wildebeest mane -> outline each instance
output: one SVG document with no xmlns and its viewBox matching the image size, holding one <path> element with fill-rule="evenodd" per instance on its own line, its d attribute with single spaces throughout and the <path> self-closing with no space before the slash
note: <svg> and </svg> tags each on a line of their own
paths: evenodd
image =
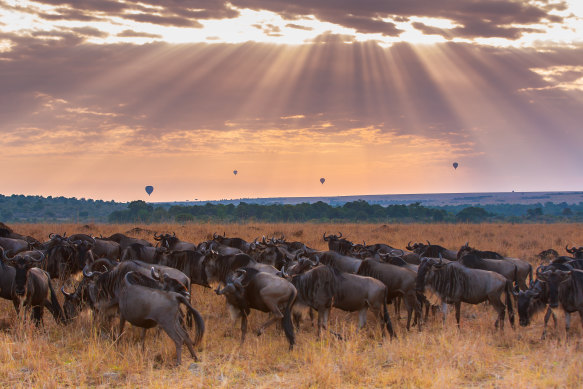
<svg viewBox="0 0 583 389">
<path fill-rule="evenodd" d="M 474 254 L 467 254 L 460 258 L 459 261 L 460 263 L 468 268 L 486 270 L 490 270 L 486 261 L 483 259 Z"/>
<path fill-rule="evenodd" d="M 373 260 L 364 260 L 360 266 L 357 274 L 359 275 L 371 277 L 379 280 L 386 284 L 386 285 L 390 283 L 390 281 L 386 279 L 386 274 L 379 269 L 379 266 L 387 266 L 390 264 L 382 264 Z"/>
<path fill-rule="evenodd" d="M 248 266 L 250 263 L 254 262 L 253 258 L 245 254 L 236 254 L 231 262 L 231 256 L 219 256 L 215 263 L 218 279 L 223 281 L 227 279 L 228 274 L 234 270 Z"/>
<path fill-rule="evenodd" d="M 432 271 L 432 275 L 427 282 L 432 288 L 436 292 L 444 299 L 450 298 L 451 299 L 455 299 L 461 296 L 468 294 L 470 287 L 467 274 L 464 272 L 462 267 L 454 262 L 452 262 L 438 268 L 434 267 L 429 271 Z"/>
<path fill-rule="evenodd" d="M 161 289 L 159 282 L 151 278 L 139 273 L 133 271 L 127 273 L 126 276 L 129 283 L 133 285 L 139 285 L 147 287 L 153 289 Z"/>
<path fill-rule="evenodd" d="M 577 270 L 571 270 L 571 277 L 567 280 L 561 283 L 559 287 L 559 300 L 562 304 L 564 309 L 568 312 L 572 312 L 582 305 L 583 297 L 583 271 Z"/>
<path fill-rule="evenodd" d="M 406 267 L 408 264 L 405 260 L 399 257 L 398 257 L 390 256 L 392 257 L 388 257 L 386 262 L 393 265 L 401 267 Z"/>
<path fill-rule="evenodd" d="M 318 294 L 323 292 L 328 296 L 333 297 L 337 288 L 337 273 L 338 271 L 326 265 L 320 265 L 305 273 L 293 276 L 291 282 L 296 288 L 298 293 L 302 300 L 309 302 L 310 301 L 314 301 Z"/>
</svg>

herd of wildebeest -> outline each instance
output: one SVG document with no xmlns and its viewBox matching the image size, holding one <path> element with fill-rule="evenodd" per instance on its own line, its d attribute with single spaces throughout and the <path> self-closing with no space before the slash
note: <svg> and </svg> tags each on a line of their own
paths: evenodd
<svg viewBox="0 0 583 389">
<path fill-rule="evenodd" d="M 454 304 L 457 324 L 459 328 L 461 303 L 476 304 L 487 302 L 498 314 L 494 325 L 502 330 L 506 313 L 514 329 L 514 305 L 518 309 L 520 325 L 527 326 L 536 312 L 545 310 L 543 338 L 549 317 L 556 319 L 553 308 L 562 307 L 568 335 L 571 313 L 576 311 L 583 316 L 583 247 L 565 247 L 570 256 L 561 256 L 553 248 L 540 253 L 541 264 L 534 271 L 527 261 L 473 248 L 467 243 L 455 251 L 430 243 L 410 243 L 403 249 L 383 244 L 352 243 L 340 234 L 322 235 L 329 247 L 328 251 L 316 250 L 299 241 L 287 241 L 284 236 L 256 238 L 253 242 L 214 233 L 212 239 L 198 243 L 182 241 L 174 233 L 152 234 L 156 244 L 119 233 L 106 237 L 77 233 L 69 236 L 51 233 L 45 242 L 19 234 L 6 226 L 0 228 L 0 297 L 12 300 L 20 321 L 27 317 L 20 313 L 31 311 L 33 322 L 41 326 L 44 308 L 48 309 L 58 323 L 65 325 L 71 322 L 84 310 L 93 311 L 94 325 L 104 325 L 118 314 L 120 336 L 126 321 L 142 329 L 142 348 L 147 329 L 159 325 L 175 343 L 178 365 L 181 360 L 182 344 L 186 344 L 193 358 L 197 359 L 194 349 L 203 337 L 205 327 L 203 317 L 191 304 L 191 284 L 209 287 L 216 283 L 215 293 L 225 296 L 232 320 L 241 319 L 241 344 L 245 339 L 248 315 L 252 309 L 269 313 L 268 320 L 257 329 L 258 336 L 271 324 L 279 321 L 291 349 L 295 342 L 294 330 L 299 328 L 303 313 L 317 314 L 317 336 L 323 328 L 339 338 L 343 336 L 326 328 L 331 307 L 350 312 L 358 312 L 359 328 L 366 324 L 368 309 L 378 316 L 383 337 L 386 329 L 392 339 L 395 335 L 387 305 L 392 303 L 398 316 L 402 304 L 407 313 L 406 328 L 417 326 L 420 332 L 430 313 L 442 309 L 444 323 L 448 304 Z M 64 302 L 61 307 L 53 286 L 53 279 L 60 280 Z M 189 329 L 195 325 L 194 341 L 190 339 Z"/>
</svg>

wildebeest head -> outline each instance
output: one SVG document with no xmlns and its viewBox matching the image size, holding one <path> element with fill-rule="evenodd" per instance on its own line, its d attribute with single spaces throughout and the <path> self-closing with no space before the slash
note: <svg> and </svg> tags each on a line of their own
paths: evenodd
<svg viewBox="0 0 583 389">
<path fill-rule="evenodd" d="M 92 258 L 90 258 L 90 251 L 94 246 L 95 243 L 90 241 L 84 240 L 79 240 L 72 242 L 72 243 L 76 249 L 78 261 L 77 265 L 79 269 L 83 269 L 87 264 L 87 263 L 92 261 Z"/>
<path fill-rule="evenodd" d="M 79 315 L 84 304 L 90 304 L 90 300 L 87 293 L 88 293 L 87 287 L 90 281 L 90 279 L 84 277 L 79 283 L 73 292 L 70 293 L 65 290 L 65 285 L 61 286 L 61 291 L 64 297 L 63 309 L 65 316 L 66 320 L 70 321 Z"/>
<path fill-rule="evenodd" d="M 578 248 L 574 246 L 570 249 L 566 245 L 566 251 L 571 254 L 572 254 L 575 259 L 583 259 L 583 246 L 579 247 Z"/>
<path fill-rule="evenodd" d="M 559 285 L 563 282 L 567 280 L 571 275 L 571 271 L 559 270 L 553 267 L 548 267 L 544 268 L 539 266 L 536 272 L 537 278 L 547 283 L 549 290 L 549 305 L 552 309 L 558 307 L 559 303 Z"/>
<path fill-rule="evenodd" d="M 519 322 L 520 326 L 528 326 L 533 316 L 536 312 L 545 308 L 548 298 L 548 288 L 546 283 L 540 280 L 536 280 L 528 290 L 513 293 L 517 298 L 517 308 L 519 316 Z"/>
<path fill-rule="evenodd" d="M 226 280 L 225 285 L 221 290 L 219 285 L 214 292 L 218 295 L 240 295 L 244 292 L 244 287 L 242 283 L 244 278 L 247 273 L 245 269 L 237 269 L 234 273 L 229 275 Z"/>
<path fill-rule="evenodd" d="M 431 270 L 435 268 L 435 269 L 439 269 L 446 265 L 441 258 L 438 260 L 434 258 L 422 258 L 420 264 L 418 268 L 416 280 L 416 289 L 417 293 L 423 293 L 425 289 L 425 285 L 431 276 Z"/>
<path fill-rule="evenodd" d="M 40 254 L 36 259 L 30 255 L 17 255 L 11 258 L 7 258 L 7 262 L 15 268 L 14 291 L 17 297 L 21 299 L 26 295 L 27 290 L 28 274 L 29 270 L 44 259 L 45 255 L 40 251 L 36 252 Z"/>
</svg>

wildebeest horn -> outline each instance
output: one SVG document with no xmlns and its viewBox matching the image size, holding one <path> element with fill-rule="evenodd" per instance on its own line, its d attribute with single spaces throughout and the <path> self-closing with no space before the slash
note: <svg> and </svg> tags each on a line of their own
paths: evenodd
<svg viewBox="0 0 583 389">
<path fill-rule="evenodd" d="M 63 295 L 67 297 L 71 297 L 72 294 L 71 293 L 67 293 L 65 290 L 64 284 L 61 288 L 61 291 Z"/>
<path fill-rule="evenodd" d="M 409 246 L 411 245 L 411 241 L 410 240 L 406 247 L 407 250 L 413 250 L 413 247 Z"/>
<path fill-rule="evenodd" d="M 35 262 L 40 262 L 45 259 L 45 255 L 42 251 L 38 251 L 38 249 L 36 252 L 40 253 L 40 258 L 37 259 L 32 257 L 33 256 L 27 256 L 27 259 L 28 257 L 30 261 Z"/>
<path fill-rule="evenodd" d="M 468 240 L 465 244 L 465 247 L 469 247 L 469 242 Z"/>
<path fill-rule="evenodd" d="M 219 252 L 215 251 L 212 247 L 210 250 L 210 251 L 212 254 L 219 255 Z"/>
<path fill-rule="evenodd" d="M 214 233 L 213 234 L 213 239 L 216 239 L 218 236 L 216 232 Z"/>
<path fill-rule="evenodd" d="M 50 240 L 54 239 L 55 235 L 55 233 L 50 233 L 49 235 L 49 239 L 52 239 Z"/>
<path fill-rule="evenodd" d="M 266 245 L 267 243 L 266 242 L 266 238 L 263 234 L 262 239 L 262 243 Z"/>
<path fill-rule="evenodd" d="M 342 238 L 342 234 L 343 233 L 339 232 L 338 238 Z"/>
<path fill-rule="evenodd" d="M 151 267 L 151 274 L 152 278 L 158 281 L 160 280 L 160 277 L 159 272 L 157 275 L 154 267 Z"/>
<path fill-rule="evenodd" d="M 572 254 L 575 253 L 576 249 L 577 248 L 573 247 L 570 249 L 569 250 L 568 245 L 566 245 L 566 250 L 567 252 Z"/>
<path fill-rule="evenodd" d="M 95 274 L 96 273 L 92 271 L 88 271 L 87 267 L 86 265 L 83 269 L 83 273 L 84 277 L 88 278 L 92 278 Z"/>
<path fill-rule="evenodd" d="M 173 235 L 171 236 L 175 237 L 176 235 L 174 231 L 173 230 Z"/>
<path fill-rule="evenodd" d="M 328 241 L 329 240 L 329 236 L 327 239 L 325 232 L 324 231 L 323 237 L 324 241 Z"/>
<path fill-rule="evenodd" d="M 285 277 L 289 277 L 289 274 L 286 272 L 285 267 L 286 266 L 282 266 L 282 267 L 281 271 L 283 276 Z"/>
<path fill-rule="evenodd" d="M 162 239 L 155 231 L 154 233 L 154 239 L 156 240 L 160 240 Z"/>
<path fill-rule="evenodd" d="M 315 265 L 313 266 L 317 266 L 320 262 L 320 257 L 317 255 L 315 255 L 316 261 Z"/>
<path fill-rule="evenodd" d="M 427 240 L 426 240 L 429 246 L 430 245 L 432 244 Z"/>
</svg>

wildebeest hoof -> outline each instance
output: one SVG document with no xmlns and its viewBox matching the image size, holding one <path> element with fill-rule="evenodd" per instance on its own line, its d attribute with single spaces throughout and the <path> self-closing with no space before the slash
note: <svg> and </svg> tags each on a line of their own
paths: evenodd
<svg viewBox="0 0 583 389">
<path fill-rule="evenodd" d="M 256 334 L 258 335 L 256 336 L 261 336 L 263 333 L 263 329 L 258 329 Z"/>
</svg>

